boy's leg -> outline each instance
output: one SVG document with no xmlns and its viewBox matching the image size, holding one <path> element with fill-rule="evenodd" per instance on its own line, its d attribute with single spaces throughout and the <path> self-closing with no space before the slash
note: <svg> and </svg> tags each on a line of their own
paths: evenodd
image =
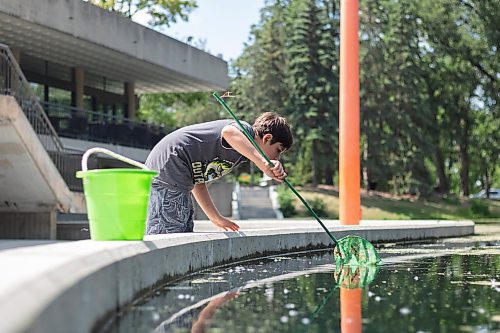
<svg viewBox="0 0 500 333">
<path fill-rule="evenodd" d="M 162 234 L 180 232 L 192 232 L 194 225 L 193 221 L 194 209 L 190 191 L 186 191 L 180 190 L 174 187 L 168 186 L 156 180 L 153 180 L 148 208 L 146 230 L 146 234 Z"/>
</svg>

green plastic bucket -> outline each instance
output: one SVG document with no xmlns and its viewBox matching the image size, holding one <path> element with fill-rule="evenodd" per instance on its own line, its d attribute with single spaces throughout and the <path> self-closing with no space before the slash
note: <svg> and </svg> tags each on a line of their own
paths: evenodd
<svg viewBox="0 0 500 333">
<path fill-rule="evenodd" d="M 76 173 L 77 178 L 82 178 L 89 222 L 91 239 L 96 240 L 142 240 L 144 236 L 147 210 L 152 178 L 157 175 L 156 171 L 150 170 L 142 164 L 103 148 L 92 148 L 87 151 L 82 158 L 82 170 Z M 123 168 L 117 169 L 109 169 L 87 170 L 87 160 L 89 155 L 96 152 L 106 154 L 133 165 L 142 169 L 135 169 Z"/>
</svg>

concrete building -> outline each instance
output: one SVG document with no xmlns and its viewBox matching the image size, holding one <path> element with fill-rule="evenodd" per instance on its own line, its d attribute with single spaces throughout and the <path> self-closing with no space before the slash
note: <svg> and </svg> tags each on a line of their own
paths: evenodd
<svg viewBox="0 0 500 333">
<path fill-rule="evenodd" d="M 75 171 L 80 169 L 80 159 L 83 152 L 92 146 L 102 146 L 143 162 L 149 151 L 157 141 L 172 129 L 151 125 L 137 121 L 138 95 L 145 93 L 204 91 L 221 90 L 228 86 L 227 63 L 221 59 L 133 22 L 125 17 L 105 10 L 80 0 L 26 0 L 20 1 L 0 0 L 0 105 L 0 238 L 44 238 L 55 239 L 57 214 L 61 212 L 85 212 L 81 182 L 75 178 Z M 114 161 L 100 157 L 92 160 L 93 167 L 106 167 L 116 165 Z"/>
</svg>

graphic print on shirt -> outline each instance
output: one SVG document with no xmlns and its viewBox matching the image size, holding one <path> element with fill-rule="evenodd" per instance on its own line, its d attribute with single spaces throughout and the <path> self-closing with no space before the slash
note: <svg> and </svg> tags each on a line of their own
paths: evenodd
<svg viewBox="0 0 500 333">
<path fill-rule="evenodd" d="M 211 181 L 217 179 L 230 172 L 234 164 L 233 162 L 225 160 L 221 160 L 219 157 L 209 162 L 193 162 L 192 167 L 194 182 L 195 184 L 199 184 Z"/>
</svg>

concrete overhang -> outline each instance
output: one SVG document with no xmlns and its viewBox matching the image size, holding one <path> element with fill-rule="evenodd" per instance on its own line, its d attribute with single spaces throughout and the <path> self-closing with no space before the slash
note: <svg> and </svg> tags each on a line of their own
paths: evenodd
<svg viewBox="0 0 500 333">
<path fill-rule="evenodd" d="M 228 75 L 227 62 L 219 58 L 148 28 L 142 26 L 119 14 L 107 11 L 81 0 L 26 0 L 20 1 L 0 0 L 0 42 L 20 50 L 22 64 L 42 75 L 46 69 L 42 64 L 41 59 L 70 68 L 81 67 L 85 70 L 85 84 L 92 87 L 101 87 L 103 77 L 120 82 L 135 82 L 136 93 L 203 91 L 228 88 Z M 67 74 L 56 70 L 52 74 L 56 79 L 67 80 Z"/>
</svg>

